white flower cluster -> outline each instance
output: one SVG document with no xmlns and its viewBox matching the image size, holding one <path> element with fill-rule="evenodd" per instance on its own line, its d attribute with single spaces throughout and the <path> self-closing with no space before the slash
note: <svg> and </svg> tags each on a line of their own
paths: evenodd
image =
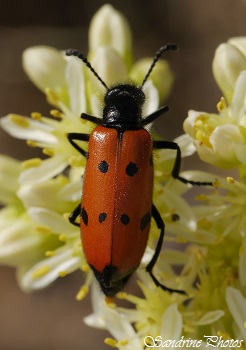
<svg viewBox="0 0 246 350">
<path fill-rule="evenodd" d="M 105 343 L 120 349 L 143 349 L 146 345 L 143 340 L 148 336 L 155 338 L 160 336 L 163 341 L 173 339 L 203 339 L 203 335 L 218 335 L 225 339 L 235 339 L 246 340 L 246 301 L 244 293 L 246 284 L 246 237 L 245 232 L 246 188 L 245 179 L 246 171 L 245 144 L 246 38 L 235 38 L 217 48 L 213 65 L 215 77 L 224 95 L 218 105 L 219 114 L 191 111 L 184 124 L 186 134 L 174 140 L 181 146 L 183 156 L 191 155 L 196 149 L 202 160 L 221 168 L 233 168 L 238 170 L 239 177 L 238 181 L 230 177 L 225 178 L 197 171 L 187 171 L 181 174 L 189 180 L 214 181 L 214 185 L 207 195 L 201 194 L 196 198 L 201 204 L 192 207 L 182 196 L 190 188 L 170 177 L 176 152 L 160 150 L 155 154 L 155 172 L 154 201 L 166 224 L 166 240 L 173 244 L 162 252 L 155 267 L 155 274 L 161 282 L 173 288 L 185 290 L 189 296 L 170 294 L 156 287 L 144 269 L 153 254 L 159 231 L 153 224 L 147 248 L 138 272 L 139 286 L 144 294 L 142 298 L 122 292 L 116 296 L 135 304 L 135 309 L 121 308 L 112 303 L 106 302 L 104 297 L 93 284 L 92 289 L 92 300 L 94 312 L 84 320 L 88 325 L 108 329 L 114 338 L 106 338 Z M 53 109 L 48 117 L 36 112 L 29 117 L 11 114 L 1 119 L 1 127 L 14 137 L 25 140 L 32 147 L 40 147 L 46 157 L 29 159 L 21 163 L 5 156 L 0 156 L 0 201 L 5 206 L 0 212 L 0 263 L 16 267 L 19 285 L 27 291 L 44 288 L 56 279 L 79 269 L 87 274 L 85 283 L 78 292 L 77 299 L 82 299 L 88 291 L 91 284 L 92 277 L 83 255 L 78 228 L 69 223 L 68 215 L 80 201 L 85 160 L 70 144 L 66 137 L 69 132 L 90 133 L 94 124 L 79 117 L 82 112 L 100 116 L 99 108 L 104 91 L 100 83 L 81 61 L 73 57 L 66 57 L 64 53 L 50 47 L 39 46 L 27 49 L 23 55 L 23 66 L 30 79 L 46 96 Z M 122 81 L 130 80 L 141 83 L 152 60 L 146 58 L 133 64 L 131 31 L 125 18 L 110 5 L 104 5 L 93 17 L 89 31 L 89 60 L 99 75 L 108 85 Z M 156 110 L 170 90 L 173 78 L 167 62 L 161 59 L 145 85 L 147 100 L 145 108 L 146 116 Z M 181 266 L 181 273 L 176 272 L 174 265 Z"/>
</svg>

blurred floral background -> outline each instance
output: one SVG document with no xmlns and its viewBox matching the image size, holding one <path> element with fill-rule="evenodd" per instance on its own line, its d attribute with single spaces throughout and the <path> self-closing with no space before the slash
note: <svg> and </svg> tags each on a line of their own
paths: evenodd
<svg viewBox="0 0 246 350">
<path fill-rule="evenodd" d="M 153 56 L 158 47 L 168 42 L 174 42 L 180 47 L 179 52 L 167 58 L 175 75 L 174 89 L 166 102 L 170 107 L 170 113 L 156 122 L 155 128 L 164 137 L 172 139 L 182 133 L 182 124 L 189 109 L 214 111 L 221 94 L 212 76 L 211 65 L 215 50 L 218 45 L 233 36 L 246 35 L 245 19 L 246 3 L 242 0 L 235 2 L 228 0 L 207 1 L 201 4 L 191 0 L 181 1 L 176 0 L 152 1 L 138 1 L 115 1 L 111 4 L 126 16 L 131 26 L 133 34 L 135 58 Z M 0 62 L 0 115 L 3 116 L 11 112 L 28 115 L 33 111 L 39 111 L 47 115 L 51 107 L 45 102 L 44 97 L 26 77 L 21 67 L 21 55 L 25 48 L 41 44 L 53 46 L 58 49 L 74 47 L 87 54 L 88 28 L 92 16 L 105 2 L 74 0 L 73 2 L 46 0 L 39 3 L 10 1 L 1 1 L 0 26 L 1 49 Z M 82 274 L 78 272 L 57 281 L 47 289 L 28 295 L 21 292 L 17 286 L 14 269 L 0 267 L 0 350 L 65 349 L 108 349 L 103 343 L 106 333 L 90 328 L 83 324 L 83 316 L 90 314 L 89 296 L 79 304 L 74 297 L 82 283 Z M 37 151 L 26 146 L 24 142 L 11 138 L 0 129 L 0 153 L 8 154 L 22 160 L 35 156 Z M 189 161 L 197 161 L 197 158 L 185 159 L 187 166 Z M 208 165 L 202 166 L 209 170 Z"/>
</svg>

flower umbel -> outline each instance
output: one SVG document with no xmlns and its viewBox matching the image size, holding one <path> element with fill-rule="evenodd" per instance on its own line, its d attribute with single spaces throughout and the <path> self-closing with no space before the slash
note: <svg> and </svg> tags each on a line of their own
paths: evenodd
<svg viewBox="0 0 246 350">
<path fill-rule="evenodd" d="M 201 339 L 205 348 L 205 334 L 220 336 L 225 340 L 232 339 L 246 340 L 246 307 L 245 296 L 246 276 L 245 272 L 246 256 L 245 220 L 246 128 L 245 94 L 246 90 L 246 38 L 234 38 L 217 49 L 213 65 L 214 75 L 224 95 L 217 106 L 218 112 L 213 114 L 191 111 L 184 124 L 186 134 L 174 140 L 180 145 L 184 156 L 191 155 L 196 149 L 202 160 L 220 168 L 238 170 L 238 179 L 195 171 L 186 171 L 180 175 L 190 180 L 214 181 L 214 188 L 196 197 L 197 205 L 189 205 L 182 195 L 189 190 L 188 186 L 171 177 L 176 152 L 163 150 L 154 153 L 155 167 L 154 200 L 166 224 L 166 239 L 170 244 L 169 248 L 161 252 L 154 273 L 162 283 L 176 289 L 185 290 L 187 295 L 171 294 L 156 287 L 144 269 L 153 255 L 159 230 L 153 222 L 146 251 L 137 274 L 142 297 L 120 292 L 114 302 L 108 302 L 92 283 L 92 300 L 94 312 L 84 320 L 88 325 L 107 329 L 114 336 L 105 340 L 106 344 L 125 350 L 146 348 L 146 337 L 161 336 L 162 341 L 185 339 Z M 91 122 L 80 118 L 81 112 L 101 117 L 100 104 L 104 93 L 103 86 L 81 61 L 51 47 L 40 46 L 27 49 L 23 54 L 23 66 L 29 78 L 45 95 L 52 108 L 48 117 L 36 112 L 29 117 L 11 114 L 1 119 L 1 127 L 13 137 L 25 140 L 29 146 L 42 148 L 44 158 L 28 159 L 21 163 L 3 155 L 0 160 L 0 202 L 5 206 L 0 212 L 0 263 L 16 267 L 19 284 L 26 292 L 43 288 L 57 279 L 80 269 L 86 274 L 86 281 L 77 294 L 77 300 L 83 299 L 90 288 L 92 275 L 83 255 L 78 228 L 69 223 L 68 216 L 80 201 L 85 159 L 68 143 L 67 134 L 73 132 L 89 134 L 94 126 Z M 110 5 L 104 5 L 93 17 L 89 30 L 89 60 L 98 74 L 109 86 L 118 82 L 131 80 L 140 85 L 152 60 L 147 58 L 133 63 L 131 31 L 126 19 Z M 144 116 L 158 109 L 159 104 L 169 93 L 173 79 L 168 63 L 161 60 L 143 88 L 147 98 Z M 134 305 L 134 309 L 119 306 L 122 299 Z"/>
</svg>

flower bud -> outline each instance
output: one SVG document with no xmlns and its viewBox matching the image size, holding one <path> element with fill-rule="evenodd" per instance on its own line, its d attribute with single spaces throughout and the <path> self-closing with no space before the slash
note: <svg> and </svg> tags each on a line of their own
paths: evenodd
<svg viewBox="0 0 246 350">
<path fill-rule="evenodd" d="M 240 40 L 238 43 L 236 38 L 226 43 L 221 44 L 216 50 L 212 66 L 214 77 L 223 94 L 229 103 L 231 102 L 234 89 L 236 81 L 241 71 L 246 70 L 246 46 Z"/>
<path fill-rule="evenodd" d="M 132 52 L 132 45 L 131 32 L 128 24 L 126 20 L 122 14 L 114 9 L 111 5 L 108 4 L 101 7 L 99 11 L 95 14 L 91 22 L 89 30 L 89 47 L 90 57 L 93 57 L 97 49 L 103 46 L 111 47 L 118 53 L 128 67 L 131 65 L 132 57 L 131 50 Z"/>
<path fill-rule="evenodd" d="M 149 80 L 152 80 L 159 93 L 159 98 L 161 102 L 167 97 L 171 89 L 173 82 L 173 75 L 170 69 L 168 62 L 164 60 L 159 60 L 153 71 L 151 73 Z M 153 61 L 153 58 L 145 58 L 136 62 L 133 66 L 129 74 L 130 78 L 135 82 L 140 85 L 141 85 Z"/>
<path fill-rule="evenodd" d="M 115 83 L 127 80 L 127 69 L 125 64 L 118 53 L 114 48 L 102 46 L 97 49 L 91 61 L 91 63 L 95 70 L 98 74 L 105 82 L 109 86 Z M 101 85 L 97 78 L 92 76 L 91 82 L 96 83 L 96 86 Z"/>
</svg>

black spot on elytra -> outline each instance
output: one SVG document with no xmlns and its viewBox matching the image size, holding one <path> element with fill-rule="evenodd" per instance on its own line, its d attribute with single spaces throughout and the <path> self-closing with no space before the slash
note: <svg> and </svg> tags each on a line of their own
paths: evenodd
<svg viewBox="0 0 246 350">
<path fill-rule="evenodd" d="M 125 225 L 128 225 L 130 221 L 130 219 L 128 215 L 126 214 L 122 214 L 120 217 L 121 222 Z"/>
<path fill-rule="evenodd" d="M 108 163 L 104 160 L 102 161 L 98 164 L 98 167 L 99 171 L 103 173 L 107 173 L 109 165 L 108 164 Z"/>
<path fill-rule="evenodd" d="M 150 222 L 151 220 L 151 215 L 149 212 L 147 213 L 141 218 L 140 225 L 140 230 L 143 231 L 144 231 L 144 230 Z"/>
<path fill-rule="evenodd" d="M 100 213 L 98 219 L 100 223 L 101 223 L 106 220 L 107 214 L 108 213 Z"/>
<path fill-rule="evenodd" d="M 80 215 L 82 220 L 87 227 L 88 223 L 88 215 L 84 207 L 81 209 L 81 211 Z"/>
<path fill-rule="evenodd" d="M 126 169 L 126 173 L 127 175 L 132 177 L 133 176 L 138 172 L 138 168 L 136 164 L 132 162 L 131 162 L 127 165 Z"/>
</svg>

